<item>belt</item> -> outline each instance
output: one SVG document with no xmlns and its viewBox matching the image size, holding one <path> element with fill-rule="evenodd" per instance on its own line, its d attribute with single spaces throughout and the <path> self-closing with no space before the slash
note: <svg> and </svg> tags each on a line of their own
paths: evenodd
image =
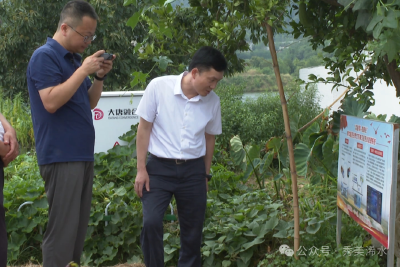
<svg viewBox="0 0 400 267">
<path fill-rule="evenodd" d="M 149 153 L 151 156 L 161 161 L 163 161 L 176 164 L 178 165 L 181 164 L 192 161 L 197 160 L 201 158 L 203 157 L 192 159 L 185 159 L 187 160 L 181 159 L 176 159 L 164 158 L 153 155 L 155 154 Z"/>
</svg>

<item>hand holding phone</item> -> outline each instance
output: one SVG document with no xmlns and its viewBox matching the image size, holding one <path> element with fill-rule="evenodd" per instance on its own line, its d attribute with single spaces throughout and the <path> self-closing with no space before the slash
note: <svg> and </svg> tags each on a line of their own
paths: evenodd
<svg viewBox="0 0 400 267">
<path fill-rule="evenodd" d="M 109 53 L 104 53 L 101 55 L 99 56 L 102 57 L 106 60 L 112 60 L 113 58 L 113 54 Z"/>
</svg>

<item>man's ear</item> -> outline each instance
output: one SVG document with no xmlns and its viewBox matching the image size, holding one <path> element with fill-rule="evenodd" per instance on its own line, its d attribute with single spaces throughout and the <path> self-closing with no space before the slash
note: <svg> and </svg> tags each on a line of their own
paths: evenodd
<svg viewBox="0 0 400 267">
<path fill-rule="evenodd" d="M 195 79 L 197 74 L 199 74 L 199 72 L 198 68 L 193 68 L 191 71 L 192 78 Z"/>
<path fill-rule="evenodd" d="M 63 36 L 66 36 L 69 26 L 65 23 L 64 23 L 60 26 L 60 30 Z"/>
</svg>

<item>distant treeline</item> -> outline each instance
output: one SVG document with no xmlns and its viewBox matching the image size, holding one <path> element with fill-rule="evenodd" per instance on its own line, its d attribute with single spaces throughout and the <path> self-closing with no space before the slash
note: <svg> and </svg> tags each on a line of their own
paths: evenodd
<svg viewBox="0 0 400 267">
<path fill-rule="evenodd" d="M 255 45 L 252 45 L 252 51 L 239 53 L 240 58 L 245 59 L 248 65 L 245 72 L 236 74 L 235 76 L 224 79 L 222 83 L 229 85 L 231 84 L 244 86 L 246 92 L 253 92 L 276 91 L 278 90 L 276 83 L 270 52 L 264 44 L 259 44 Z M 275 44 L 277 51 L 279 66 L 283 84 L 284 86 L 294 82 L 299 76 L 299 70 L 303 68 L 312 67 L 323 65 L 322 54 L 322 50 L 313 51 L 308 42 L 304 41 L 295 41 L 288 37 L 286 38 L 280 35 Z"/>
</svg>

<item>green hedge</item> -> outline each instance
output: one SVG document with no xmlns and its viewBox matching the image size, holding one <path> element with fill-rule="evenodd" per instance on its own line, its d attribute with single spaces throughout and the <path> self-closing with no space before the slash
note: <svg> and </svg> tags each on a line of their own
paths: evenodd
<svg viewBox="0 0 400 267">
<path fill-rule="evenodd" d="M 274 92 L 261 94 L 257 99 L 253 99 L 249 98 L 243 99 L 244 88 L 236 86 L 221 86 L 215 92 L 220 96 L 221 104 L 222 126 L 222 135 L 217 137 L 217 141 L 221 143 L 224 148 L 229 147 L 229 141 L 234 135 L 239 135 L 244 144 L 254 143 L 259 144 L 268 140 L 274 136 L 281 136 L 284 132 L 284 125 L 281 101 L 278 93 Z M 288 105 L 288 110 L 290 118 L 297 122 L 299 126 L 303 126 L 317 115 L 321 110 L 319 106 L 319 98 L 315 87 L 311 87 L 307 90 L 301 89 L 300 86 L 295 86 L 285 92 Z"/>
<path fill-rule="evenodd" d="M 25 102 L 20 94 L 15 95 L 12 99 L 10 98 L 5 98 L 0 87 L 0 111 L 6 118 L 15 129 L 17 133 L 17 136 L 21 151 L 24 152 L 28 151 L 34 148 L 35 142 L 33 129 L 32 125 L 30 106 Z"/>
</svg>

